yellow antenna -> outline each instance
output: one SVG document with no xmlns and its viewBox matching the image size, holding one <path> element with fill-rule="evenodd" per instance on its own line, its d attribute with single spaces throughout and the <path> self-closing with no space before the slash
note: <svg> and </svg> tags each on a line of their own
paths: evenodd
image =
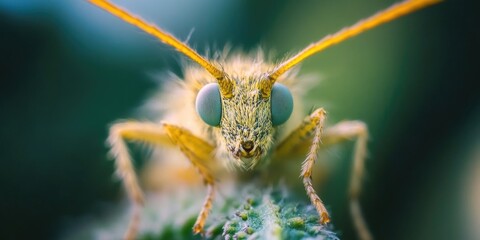
<svg viewBox="0 0 480 240">
<path fill-rule="evenodd" d="M 408 0 L 396 4 L 366 19 L 364 19 L 349 27 L 347 27 L 334 34 L 325 37 L 319 41 L 308 46 L 296 55 L 277 66 L 267 77 L 267 83 L 263 86 L 270 89 L 262 89 L 263 93 L 268 95 L 274 82 L 283 74 L 294 66 L 311 56 L 329 47 L 377 26 L 430 5 L 440 2 L 442 0 Z"/>
<path fill-rule="evenodd" d="M 188 46 L 167 32 L 151 24 L 147 23 L 143 20 L 112 4 L 105 0 L 88 0 L 93 4 L 118 17 L 126 22 L 131 24 L 156 37 L 164 43 L 171 46 L 200 65 L 218 80 L 221 92 L 227 96 L 231 94 L 232 84 L 226 77 L 224 72 L 216 67 Z"/>
</svg>

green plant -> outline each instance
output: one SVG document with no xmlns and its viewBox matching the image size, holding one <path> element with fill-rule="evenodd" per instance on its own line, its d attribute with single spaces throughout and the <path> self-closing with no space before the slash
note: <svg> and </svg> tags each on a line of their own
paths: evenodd
<svg viewBox="0 0 480 240">
<path fill-rule="evenodd" d="M 147 230 L 140 233 L 141 239 L 148 240 L 179 239 L 179 238 L 188 239 L 196 238 L 215 239 L 337 239 L 336 234 L 327 227 L 320 225 L 317 213 L 313 207 L 309 204 L 301 204 L 290 197 L 285 187 L 270 188 L 262 191 L 248 186 L 246 190 L 238 192 L 225 198 L 213 211 L 211 219 L 208 222 L 203 236 L 193 236 L 191 230 L 195 221 L 196 215 L 192 214 L 179 224 L 167 224 L 163 226 L 159 226 L 158 230 Z M 147 210 L 151 214 L 155 214 L 151 210 Z"/>
<path fill-rule="evenodd" d="M 309 202 L 296 199 L 284 185 L 263 189 L 252 184 L 246 185 L 226 185 L 221 190 L 205 228 L 205 232 L 201 235 L 193 235 L 192 228 L 203 200 L 204 189 L 178 189 L 173 193 L 148 194 L 146 204 L 142 214 L 138 238 L 142 240 L 200 239 L 328 239 L 333 240 L 338 239 L 331 226 L 324 226 L 320 224 L 317 212 Z M 125 202 L 113 210 L 115 213 L 106 218 L 89 221 L 88 225 L 78 229 L 73 233 L 66 237 L 66 239 L 121 239 L 130 217 L 129 204 Z"/>
</svg>

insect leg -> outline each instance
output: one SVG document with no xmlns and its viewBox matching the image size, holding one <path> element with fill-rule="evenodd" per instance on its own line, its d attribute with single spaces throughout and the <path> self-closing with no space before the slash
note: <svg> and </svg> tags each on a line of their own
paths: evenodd
<svg viewBox="0 0 480 240">
<path fill-rule="evenodd" d="M 209 168 L 206 167 L 205 163 L 213 158 L 212 154 L 213 150 L 213 146 L 212 146 L 203 140 L 195 136 L 187 130 L 180 127 L 165 123 L 163 123 L 163 126 L 171 140 L 180 147 L 180 149 L 197 169 L 202 176 L 207 187 L 207 195 L 205 199 L 200 213 L 198 216 L 193 228 L 193 232 L 197 234 L 202 232 L 207 218 L 212 206 L 214 195 L 214 179 Z"/>
<path fill-rule="evenodd" d="M 123 179 L 123 184 L 129 197 L 133 203 L 133 210 L 130 222 L 126 232 L 124 238 L 129 240 L 134 239 L 137 234 L 138 228 L 140 221 L 140 213 L 142 206 L 143 208 L 144 200 L 143 193 L 138 183 L 137 175 L 136 175 L 128 149 L 124 140 L 124 138 L 129 138 L 128 135 L 131 132 L 136 132 L 142 129 L 142 124 L 129 122 L 127 123 L 119 123 L 112 126 L 109 133 L 108 142 L 111 148 L 111 153 L 115 159 L 116 171 L 119 177 Z"/>
<path fill-rule="evenodd" d="M 301 176 L 303 179 L 303 183 L 306 190 L 307 194 L 320 216 L 320 220 L 322 224 L 327 224 L 330 220 L 328 213 L 322 201 L 315 191 L 311 181 L 313 166 L 318 157 L 318 152 L 321 142 L 321 138 L 324 121 L 326 117 L 325 109 L 321 108 L 314 111 L 310 116 L 306 117 L 302 124 L 289 135 L 277 148 L 274 154 L 277 157 L 289 152 L 293 149 L 307 137 L 313 134 L 313 138 L 307 156 L 302 165 L 301 172 Z"/>
<path fill-rule="evenodd" d="M 362 122 L 358 121 L 345 121 L 337 124 L 332 127 L 326 129 L 322 135 L 322 148 L 356 138 L 356 142 L 353 159 L 353 166 L 350 179 L 350 186 L 349 190 L 350 206 L 352 218 L 360 239 L 372 239 L 372 236 L 363 217 L 359 204 L 359 195 L 361 191 L 361 182 L 364 170 L 364 164 L 366 152 L 366 144 L 368 136 L 367 126 Z M 318 138 L 316 133 L 313 138 L 309 135 L 314 129 L 310 119 L 314 118 L 314 115 L 318 115 L 317 111 L 305 119 L 304 123 L 290 134 L 277 148 L 274 153 L 274 160 L 278 160 L 283 156 L 298 156 L 310 150 L 308 157 L 311 157 L 312 151 L 318 144 Z M 302 167 L 302 178 L 304 172 Z"/>
<path fill-rule="evenodd" d="M 118 175 L 123 179 L 123 182 L 128 194 L 134 205 L 130 224 L 125 235 L 125 239 L 133 239 L 136 237 L 140 220 L 140 211 L 143 205 L 143 194 L 138 182 L 136 174 L 126 145 L 124 139 L 158 145 L 177 145 L 192 163 L 200 172 L 208 186 L 208 195 L 195 225 L 194 232 L 197 233 L 201 231 L 211 206 L 213 198 L 213 179 L 201 160 L 210 161 L 210 153 L 214 150 L 211 145 L 199 138 L 192 135 L 189 131 L 167 124 L 160 125 L 152 123 L 128 122 L 114 124 L 110 129 L 110 134 L 108 140 L 111 147 L 111 152 L 114 156 Z"/>
<path fill-rule="evenodd" d="M 359 197 L 361 190 L 361 184 L 364 171 L 364 165 L 366 153 L 366 145 L 368 137 L 368 132 L 367 127 L 362 121 L 343 121 L 330 128 L 327 128 L 323 136 L 323 143 L 326 145 L 336 144 L 347 140 L 356 139 L 353 160 L 352 172 L 351 172 L 349 192 L 351 214 L 356 229 L 360 238 L 364 240 L 371 239 L 373 238 L 367 226 L 360 208 Z"/>
</svg>

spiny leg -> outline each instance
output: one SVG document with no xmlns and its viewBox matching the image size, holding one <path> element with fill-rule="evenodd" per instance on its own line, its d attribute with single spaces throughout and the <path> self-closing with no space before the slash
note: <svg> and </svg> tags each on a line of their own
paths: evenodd
<svg viewBox="0 0 480 240">
<path fill-rule="evenodd" d="M 144 200 L 143 193 L 138 183 L 138 181 L 127 146 L 123 139 L 128 132 L 132 131 L 132 128 L 143 129 L 135 123 L 120 123 L 112 126 L 109 133 L 108 142 L 111 147 L 111 153 L 115 160 L 116 172 L 119 177 L 123 180 L 123 184 L 127 192 L 127 193 L 133 204 L 133 208 L 130 222 L 124 237 L 126 239 L 134 239 L 137 234 L 138 228 L 140 221 L 140 213 L 142 206 L 143 208 Z"/>
<path fill-rule="evenodd" d="M 361 185 L 364 168 L 364 164 L 366 153 L 366 145 L 368 137 L 368 133 L 366 125 L 360 121 L 343 121 L 325 130 L 322 136 L 322 143 L 321 148 L 347 141 L 348 140 L 356 139 L 350 181 L 349 193 L 350 203 L 350 209 L 353 221 L 357 232 L 360 238 L 364 240 L 372 239 L 372 236 L 363 217 L 359 204 L 359 195 L 361 191 Z M 285 140 L 276 150 L 275 155 L 278 159 L 281 156 L 297 156 L 302 155 L 310 149 L 312 148 L 315 138 L 306 137 L 306 133 L 308 129 L 304 130 L 300 127 Z"/>
<path fill-rule="evenodd" d="M 205 164 L 207 161 L 211 160 L 212 156 L 213 147 L 201 139 L 193 135 L 187 130 L 180 127 L 165 123 L 162 124 L 171 140 L 178 145 L 180 149 L 197 169 L 202 176 L 207 187 L 207 196 L 206 196 L 200 213 L 198 216 L 193 228 L 193 232 L 197 234 L 202 232 L 207 218 L 212 206 L 214 195 L 214 178 Z"/>
<path fill-rule="evenodd" d="M 126 145 L 124 139 L 143 142 L 158 145 L 172 145 L 172 143 L 179 146 L 182 151 L 196 168 L 197 168 L 207 184 L 208 190 L 206 199 L 200 214 L 194 227 L 194 232 L 198 234 L 202 230 L 212 204 L 214 192 L 213 187 L 213 178 L 204 164 L 212 159 L 210 158 L 213 147 L 209 144 L 201 139 L 193 135 L 188 131 L 176 126 L 165 124 L 161 126 L 151 123 L 128 122 L 114 124 L 110 130 L 108 141 L 111 146 L 111 151 L 114 156 L 118 175 L 122 178 L 129 197 L 133 203 L 133 211 L 130 223 L 125 235 L 125 239 L 134 239 L 137 234 L 140 221 L 140 211 L 143 205 L 143 194 L 138 182 L 136 174 Z"/>
<path fill-rule="evenodd" d="M 364 171 L 364 166 L 366 154 L 366 147 L 368 136 L 367 126 L 362 121 L 345 121 L 337 124 L 330 128 L 326 129 L 323 138 L 324 145 L 331 145 L 356 138 L 350 181 L 349 193 L 350 203 L 350 210 L 354 224 L 360 238 L 364 240 L 368 240 L 373 238 L 364 219 L 359 202 L 359 197 L 361 190 L 361 184 Z"/>
<path fill-rule="evenodd" d="M 323 224 L 329 223 L 330 219 L 328 213 L 322 201 L 313 188 L 311 179 L 313 166 L 318 156 L 318 151 L 320 147 L 322 130 L 326 115 L 325 109 L 321 108 L 316 110 L 309 116 L 305 118 L 304 122 L 287 137 L 277 148 L 274 154 L 276 156 L 281 156 L 285 153 L 289 152 L 308 136 L 313 134 L 313 139 L 307 156 L 302 165 L 301 172 L 301 176 L 303 179 L 303 183 L 306 190 L 307 194 L 320 216 L 320 222 Z"/>
</svg>

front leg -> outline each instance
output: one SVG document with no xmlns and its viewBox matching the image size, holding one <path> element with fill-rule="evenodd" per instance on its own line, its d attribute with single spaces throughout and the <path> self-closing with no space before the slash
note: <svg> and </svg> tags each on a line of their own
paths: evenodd
<svg viewBox="0 0 480 240">
<path fill-rule="evenodd" d="M 275 156 L 281 156 L 286 153 L 291 152 L 300 142 L 313 133 L 313 138 L 307 156 L 302 165 L 301 172 L 301 176 L 303 179 L 303 183 L 309 198 L 320 216 L 320 222 L 323 224 L 329 223 L 330 219 L 329 215 L 322 201 L 315 191 L 312 185 L 311 178 L 313 166 L 318 156 L 318 151 L 320 147 L 322 131 L 326 115 L 325 109 L 321 108 L 316 110 L 309 116 L 305 118 L 304 122 L 287 137 L 277 148 L 275 152 Z"/>
<path fill-rule="evenodd" d="M 194 225 L 193 229 L 194 235 L 202 232 L 207 218 L 212 206 L 214 195 L 214 178 L 210 170 L 207 166 L 208 162 L 212 161 L 213 157 L 213 146 L 212 146 L 203 140 L 193 135 L 190 131 L 174 125 L 163 123 L 163 126 L 166 130 L 168 135 L 173 142 L 179 146 L 181 151 L 184 153 L 201 175 L 207 187 L 207 195 L 205 198 L 204 203 Z"/>
<path fill-rule="evenodd" d="M 213 160 L 212 153 L 214 148 L 205 141 L 195 136 L 187 130 L 180 127 L 164 123 L 160 125 L 152 123 L 128 122 L 114 124 L 110 129 L 110 133 L 108 141 L 111 146 L 111 151 L 115 159 L 116 167 L 118 175 L 123 179 L 123 183 L 129 196 L 133 203 L 133 212 L 129 226 L 126 231 L 125 239 L 135 239 L 137 234 L 140 221 L 140 210 L 143 205 L 143 194 L 138 182 L 136 174 L 124 139 L 146 143 L 151 145 L 168 146 L 174 145 L 178 146 L 202 176 L 207 186 L 207 195 L 201 211 L 194 226 L 193 230 L 196 234 L 202 231 L 209 212 L 212 206 L 214 191 L 214 179 L 207 165 Z"/>
<path fill-rule="evenodd" d="M 368 132 L 367 127 L 362 121 L 343 121 L 325 130 L 322 137 L 322 148 L 354 139 L 356 139 L 351 173 L 349 193 L 351 214 L 355 227 L 360 239 L 365 240 L 369 240 L 373 238 L 364 219 L 359 203 L 359 197 L 361 190 L 361 184 L 364 171 L 364 166 L 366 151 L 366 145 L 368 137 Z M 317 144 L 319 139 L 315 133 L 313 137 L 307 135 L 314 130 L 308 123 L 315 113 L 307 117 L 303 125 L 298 128 L 276 149 L 275 154 L 278 158 L 281 156 L 299 156 L 310 150 L 309 157 L 313 153 L 312 151 Z M 302 174 L 305 169 L 302 168 Z"/>
</svg>

